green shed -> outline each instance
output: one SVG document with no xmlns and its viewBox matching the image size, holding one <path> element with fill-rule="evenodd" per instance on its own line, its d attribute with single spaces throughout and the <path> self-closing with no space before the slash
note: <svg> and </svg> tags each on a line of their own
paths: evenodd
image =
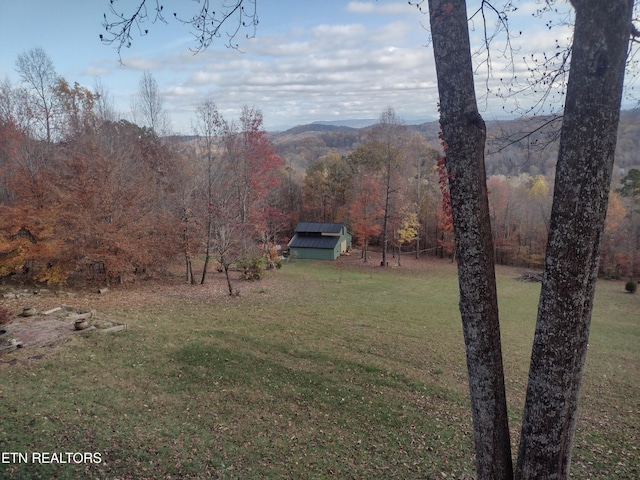
<svg viewBox="0 0 640 480">
<path fill-rule="evenodd" d="M 340 223 L 329 223 L 301 222 L 296 227 L 295 234 L 288 244 L 290 256 L 294 258 L 309 259 L 334 260 L 351 248 L 351 235 L 349 234 L 345 225 Z"/>
</svg>

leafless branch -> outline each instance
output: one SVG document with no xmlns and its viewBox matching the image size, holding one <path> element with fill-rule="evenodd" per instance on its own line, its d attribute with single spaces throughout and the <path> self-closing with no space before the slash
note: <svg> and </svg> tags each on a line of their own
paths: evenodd
<svg viewBox="0 0 640 480">
<path fill-rule="evenodd" d="M 258 23 L 257 8 L 257 0 L 216 0 L 219 4 L 219 9 L 215 9 L 210 0 L 197 0 L 200 8 L 195 15 L 188 15 L 184 17 L 177 12 L 173 12 L 174 19 L 192 27 L 192 33 L 196 41 L 196 47 L 190 49 L 195 53 L 207 49 L 216 39 L 226 35 L 227 39 L 226 44 L 229 48 L 239 49 L 239 43 L 234 41 L 242 29 L 250 29 L 245 38 L 252 38 L 255 34 Z M 138 7 L 128 13 L 117 9 L 117 0 L 109 0 L 109 13 L 104 13 L 102 25 L 106 33 L 100 34 L 100 40 L 106 45 L 114 45 L 121 59 L 122 48 L 129 48 L 133 45 L 134 35 L 143 36 L 149 34 L 149 26 L 159 22 L 168 23 L 165 17 L 166 10 L 160 0 L 139 0 Z M 154 2 L 153 6 L 148 4 Z"/>
<path fill-rule="evenodd" d="M 523 132 L 509 133 L 503 132 L 497 137 L 500 141 L 500 145 L 495 149 L 489 149 L 488 154 L 494 154 L 502 152 L 509 147 L 520 143 L 525 140 L 530 141 L 530 145 L 537 145 L 539 150 L 543 150 L 559 138 L 560 129 L 556 126 L 557 122 L 561 122 L 563 117 L 560 115 L 553 115 L 546 119 L 541 123 L 533 128 Z M 547 137 L 544 141 L 534 138 L 537 134 L 546 131 Z"/>
</svg>

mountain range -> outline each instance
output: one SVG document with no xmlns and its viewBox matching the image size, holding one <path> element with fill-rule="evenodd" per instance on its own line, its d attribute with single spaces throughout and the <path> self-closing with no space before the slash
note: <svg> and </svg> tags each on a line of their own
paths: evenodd
<svg viewBox="0 0 640 480">
<path fill-rule="evenodd" d="M 485 157 L 487 175 L 505 175 L 512 176 L 521 174 L 554 176 L 561 119 L 547 116 L 534 116 L 508 120 L 497 120 L 487 121 L 487 145 Z M 278 132 L 269 132 L 269 136 L 276 147 L 276 151 L 291 167 L 304 170 L 312 163 L 322 156 L 333 154 L 346 156 L 367 140 L 368 131 L 378 120 L 366 119 L 354 119 L 335 121 L 319 121 Z M 640 168 L 640 109 L 622 111 L 619 127 L 618 142 L 614 175 L 623 175 L 631 168 Z M 439 137 L 440 127 L 437 120 L 413 124 L 407 124 L 407 128 L 423 135 L 431 148 L 441 150 Z"/>
</svg>

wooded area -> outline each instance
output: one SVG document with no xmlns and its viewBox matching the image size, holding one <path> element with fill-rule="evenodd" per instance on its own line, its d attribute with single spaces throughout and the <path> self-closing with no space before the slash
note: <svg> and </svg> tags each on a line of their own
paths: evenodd
<svg viewBox="0 0 640 480">
<path fill-rule="evenodd" d="M 210 99 L 198 107 L 192 136 L 168 136 L 168 119 L 153 77 L 145 72 L 132 105 L 137 105 L 136 123 L 123 119 L 111 106 L 108 92 L 99 84 L 92 90 L 58 76 L 45 52 L 38 48 L 25 54 L 17 63 L 23 82 L 13 86 L 5 80 L 0 91 L 0 207 L 3 221 L 0 227 L 0 276 L 44 284 L 125 282 L 162 271 L 168 262 L 184 257 L 187 282 L 196 282 L 190 258 L 201 254 L 227 272 L 230 266 L 265 254 L 273 265 L 276 245 L 286 245 L 298 221 L 345 222 L 363 253 L 371 246 L 388 252 L 393 257 L 382 261 L 401 263 L 399 254 L 453 256 L 453 234 L 447 182 L 437 122 L 406 126 L 390 107 L 375 126 L 359 129 L 313 124 L 281 132 L 265 132 L 260 111 L 245 107 L 239 120 L 223 119 Z M 512 142 L 549 119 L 537 118 L 488 123 L 487 184 L 496 262 L 541 269 L 544 258 L 553 186 L 557 140 L 546 141 L 558 127 L 558 121 L 519 142 Z M 639 241 L 639 189 L 637 147 L 640 116 L 636 111 L 623 114 L 599 273 L 615 278 L 640 274 Z M 207 270 L 200 273 L 199 283 L 206 280 Z"/>
</svg>

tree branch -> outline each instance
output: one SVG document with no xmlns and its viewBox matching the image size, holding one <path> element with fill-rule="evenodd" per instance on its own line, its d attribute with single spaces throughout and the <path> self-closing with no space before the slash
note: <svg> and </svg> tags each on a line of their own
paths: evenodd
<svg viewBox="0 0 640 480">
<path fill-rule="evenodd" d="M 257 0 L 219 0 L 220 8 L 216 11 L 210 0 L 201 0 L 199 11 L 193 16 L 188 15 L 184 17 L 177 12 L 173 12 L 173 16 L 176 20 L 193 28 L 192 34 L 196 40 L 196 47 L 189 49 L 197 53 L 208 48 L 216 38 L 220 38 L 223 34 L 227 35 L 227 47 L 239 50 L 239 44 L 233 41 L 242 29 L 251 29 L 245 38 L 253 38 L 258 24 L 257 7 Z M 122 49 L 132 47 L 133 37 L 132 29 L 137 28 L 139 36 L 146 36 L 149 31 L 149 24 L 154 24 L 159 21 L 168 23 L 164 15 L 165 11 L 164 6 L 159 0 L 154 0 L 155 6 L 151 7 L 147 3 L 153 0 L 140 0 L 138 6 L 129 13 L 121 12 L 116 9 L 115 5 L 118 0 L 109 0 L 109 14 L 104 13 L 102 25 L 106 32 L 100 35 L 100 40 L 106 45 L 114 45 L 121 60 Z M 229 30 L 224 30 L 225 26 L 229 26 Z"/>
</svg>

